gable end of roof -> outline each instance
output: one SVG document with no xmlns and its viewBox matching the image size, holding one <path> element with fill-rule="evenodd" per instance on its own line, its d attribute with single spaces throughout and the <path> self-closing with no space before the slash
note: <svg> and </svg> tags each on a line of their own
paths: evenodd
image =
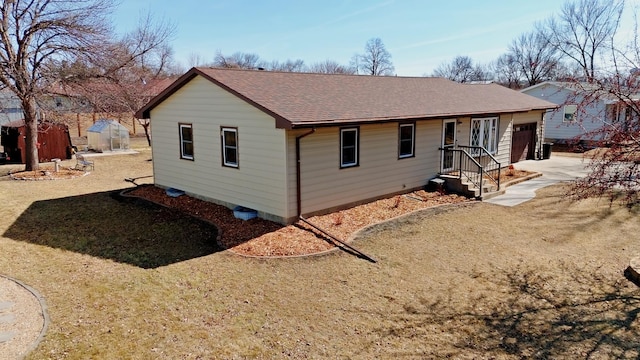
<svg viewBox="0 0 640 360">
<path fill-rule="evenodd" d="M 292 127 L 290 121 L 278 114 L 268 109 L 220 82 L 206 73 L 197 68 L 194 67 L 175 81 L 163 91 L 151 100 L 142 108 L 135 113 L 136 118 L 143 119 L 149 119 L 151 110 L 168 98 L 188 83 L 197 76 L 200 76 L 220 87 L 251 105 L 275 118 L 277 128 L 291 129 Z"/>
</svg>

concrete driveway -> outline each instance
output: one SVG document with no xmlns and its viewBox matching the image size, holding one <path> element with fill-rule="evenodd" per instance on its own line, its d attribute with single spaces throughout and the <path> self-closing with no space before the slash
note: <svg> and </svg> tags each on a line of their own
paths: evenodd
<svg viewBox="0 0 640 360">
<path fill-rule="evenodd" d="M 539 189 L 559 182 L 570 181 L 586 176 L 588 172 L 586 168 L 587 162 L 582 157 L 564 156 L 553 153 L 549 159 L 545 160 L 528 160 L 519 162 L 513 165 L 518 169 L 539 172 L 544 174 L 540 177 L 533 179 L 508 187 L 503 195 L 497 196 L 486 201 L 486 202 L 505 206 L 514 206 L 535 198 L 535 192 Z"/>
</svg>

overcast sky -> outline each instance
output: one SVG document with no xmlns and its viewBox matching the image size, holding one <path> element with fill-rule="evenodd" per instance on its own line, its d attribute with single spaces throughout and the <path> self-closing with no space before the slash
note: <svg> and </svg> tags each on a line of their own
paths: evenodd
<svg viewBox="0 0 640 360">
<path fill-rule="evenodd" d="M 398 76 L 419 76 L 431 74 L 437 66 L 459 55 L 469 56 L 477 62 L 488 63 L 506 51 L 510 42 L 521 34 L 532 30 L 535 23 L 544 20 L 561 9 L 562 0 L 380 0 L 376 1 L 356 0 L 259 0 L 125 0 L 114 15 L 116 27 L 122 32 L 133 29 L 141 13 L 149 10 L 158 18 L 166 18 L 178 27 L 172 43 L 176 60 L 186 68 L 190 54 L 196 54 L 210 62 L 218 50 L 227 56 L 237 51 L 256 53 L 265 61 L 302 59 L 308 65 L 328 58 L 346 65 L 355 53 L 362 53 L 367 39 L 380 37 L 390 53 Z M 627 0 L 627 11 L 622 31 L 629 31 L 633 25 L 632 14 L 637 11 L 640 0 Z"/>
</svg>

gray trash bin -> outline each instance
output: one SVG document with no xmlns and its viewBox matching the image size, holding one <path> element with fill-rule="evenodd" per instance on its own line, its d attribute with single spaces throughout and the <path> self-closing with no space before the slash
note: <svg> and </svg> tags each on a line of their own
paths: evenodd
<svg viewBox="0 0 640 360">
<path fill-rule="evenodd" d="M 543 159 L 550 159 L 553 143 L 543 143 Z"/>
</svg>

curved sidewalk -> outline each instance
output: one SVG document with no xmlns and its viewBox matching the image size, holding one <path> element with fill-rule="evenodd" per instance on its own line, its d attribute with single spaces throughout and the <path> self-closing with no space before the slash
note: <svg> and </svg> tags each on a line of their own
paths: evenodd
<svg viewBox="0 0 640 360">
<path fill-rule="evenodd" d="M 529 180 L 506 188 L 505 193 L 485 201 L 486 202 L 504 206 L 514 206 L 530 200 L 535 197 L 535 193 L 538 189 L 564 181 L 571 181 L 586 176 L 588 172 L 586 168 L 588 161 L 584 160 L 581 156 L 564 156 L 553 153 L 549 159 L 543 160 L 528 160 L 519 162 L 513 165 L 518 169 L 539 172 L 543 174 L 541 177 Z"/>
<path fill-rule="evenodd" d="M 48 318 L 45 301 L 37 291 L 29 286 L 15 279 L 0 274 L 0 360 L 21 359 L 34 349 L 43 338 L 48 326 Z"/>
</svg>

